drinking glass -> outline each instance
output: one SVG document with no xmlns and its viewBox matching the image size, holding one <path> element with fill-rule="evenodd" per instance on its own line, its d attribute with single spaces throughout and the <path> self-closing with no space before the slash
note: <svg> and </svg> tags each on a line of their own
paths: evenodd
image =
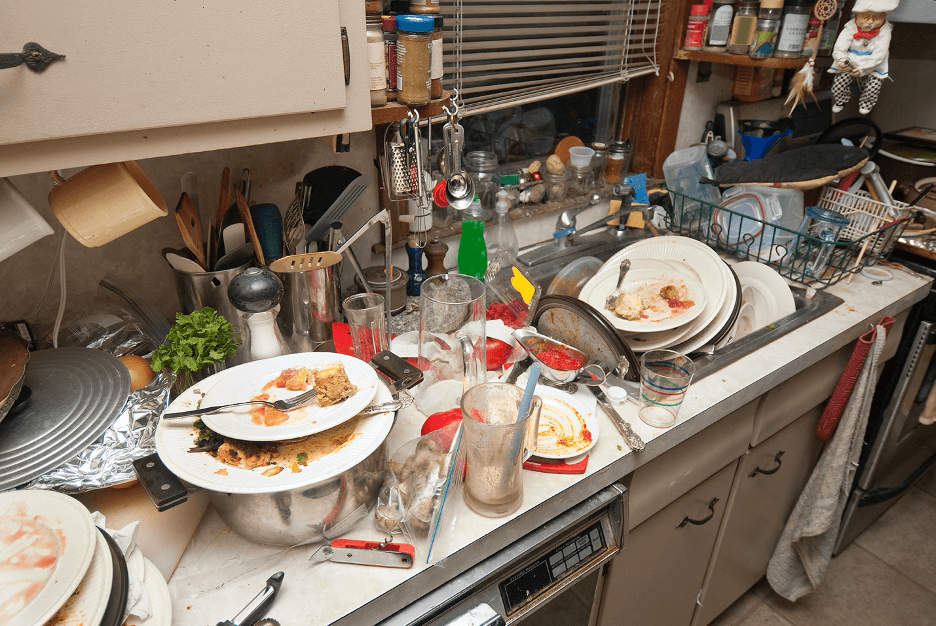
<svg viewBox="0 0 936 626">
<path fill-rule="evenodd" d="M 343 307 L 349 324 L 353 347 L 354 356 L 363 361 L 367 362 L 377 353 L 387 349 L 388 345 L 384 311 L 385 301 L 384 297 L 375 293 L 363 293 L 346 298 Z"/>
<path fill-rule="evenodd" d="M 464 429 L 464 443 L 466 451 L 466 468 L 464 499 L 469 508 L 485 517 L 499 517 L 511 514 L 521 506 L 523 498 L 521 464 L 535 452 L 542 402 L 541 397 L 535 396 L 524 416 L 518 415 L 524 390 L 508 383 L 485 383 L 473 387 L 464 394 L 461 401 Z"/>
<path fill-rule="evenodd" d="M 424 375 L 424 382 L 416 389 L 415 398 L 419 409 L 426 415 L 459 407 L 463 393 L 473 386 L 486 381 L 485 286 L 481 280 L 467 275 L 453 273 L 433 276 L 422 283 L 420 294 L 420 314 L 418 366 Z"/>
<path fill-rule="evenodd" d="M 695 370 L 695 365 L 689 357 L 671 350 L 653 350 L 643 353 L 640 362 L 640 389 L 639 416 L 642 421 L 651 426 L 665 428 L 672 426 L 675 422 Z"/>
</svg>

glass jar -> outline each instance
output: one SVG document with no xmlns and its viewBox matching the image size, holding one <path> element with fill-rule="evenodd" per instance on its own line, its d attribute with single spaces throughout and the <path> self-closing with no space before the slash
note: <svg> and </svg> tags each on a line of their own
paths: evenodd
<svg viewBox="0 0 936 626">
<path fill-rule="evenodd" d="M 382 106 L 387 104 L 387 73 L 384 40 L 381 17 L 369 15 L 366 19 L 367 49 L 369 68 L 369 83 L 371 106 Z"/>
<path fill-rule="evenodd" d="M 818 55 L 824 57 L 831 56 L 832 51 L 837 38 L 838 28 L 842 14 L 842 10 L 840 10 L 825 24 L 821 38 L 819 41 L 819 51 Z"/>
<path fill-rule="evenodd" d="M 566 166 L 570 179 L 568 193 L 571 196 L 580 196 L 590 191 L 594 179 L 591 164 L 581 166 L 575 165 L 570 162 Z"/>
<path fill-rule="evenodd" d="M 483 151 L 474 151 L 466 154 L 464 158 L 464 168 L 472 180 L 476 194 L 479 196 L 482 207 L 487 212 L 493 211 L 496 201 L 496 194 L 500 187 L 500 182 L 498 172 L 498 159 L 494 153 Z"/>
<path fill-rule="evenodd" d="M 439 4 L 439 0 L 410 0 L 409 7 L 410 13 L 421 14 L 432 14 L 439 13 L 440 9 Z"/>
<path fill-rule="evenodd" d="M 695 4 L 691 6 L 683 47 L 684 50 L 691 51 L 697 51 L 702 49 L 709 20 L 708 5 L 702 4 Z"/>
<path fill-rule="evenodd" d="M 728 44 L 727 51 L 732 54 L 748 54 L 750 47 L 754 37 L 758 12 L 758 4 L 757 0 L 741 0 L 738 5 L 734 17 Z"/>
<path fill-rule="evenodd" d="M 604 171 L 604 181 L 612 185 L 623 182 L 629 169 L 633 148 L 629 140 L 625 141 L 615 141 L 610 144 L 608 157 Z"/>
<path fill-rule="evenodd" d="M 811 57 L 814 51 L 817 51 L 820 44 L 819 33 L 820 26 L 822 26 L 822 21 L 818 18 L 814 16 L 810 16 L 807 31 L 804 37 L 803 46 L 801 52 L 801 57 Z"/>
<path fill-rule="evenodd" d="M 601 142 L 592 142 L 590 146 L 594 152 L 591 163 L 593 182 L 593 186 L 599 186 L 601 183 L 609 153 L 609 149 L 608 144 Z"/>
<path fill-rule="evenodd" d="M 566 168 L 559 172 L 543 172 L 543 178 L 547 200 L 550 202 L 558 202 L 564 200 L 569 193 L 570 173 Z"/>
<path fill-rule="evenodd" d="M 430 94 L 432 99 L 440 99 L 443 94 L 442 80 L 444 71 L 443 64 L 443 17 L 440 15 L 433 16 L 434 24 L 432 35 L 431 53 L 430 66 Z"/>
<path fill-rule="evenodd" d="M 388 101 L 396 101 L 396 46 L 397 38 L 395 26 L 395 15 L 384 15 L 382 18 L 382 31 L 384 43 L 385 56 L 385 60 L 387 68 L 387 97 Z"/>
<path fill-rule="evenodd" d="M 773 9 L 767 10 L 761 8 L 759 17 L 756 24 L 754 40 L 751 45 L 749 51 L 750 58 L 767 58 L 772 56 L 780 25 L 780 19 L 772 17 L 768 18 L 763 17 L 766 11 L 775 12 L 779 13 L 781 9 Z"/>
<path fill-rule="evenodd" d="M 734 13 L 734 0 L 714 0 L 706 43 L 703 49 L 707 51 L 716 52 L 726 52 Z"/>
<path fill-rule="evenodd" d="M 785 5 L 782 22 L 777 40 L 774 56 L 780 58 L 798 58 L 802 55 L 803 41 L 808 31 L 811 11 L 809 0 L 797 0 L 792 4 Z"/>
<path fill-rule="evenodd" d="M 365 11 L 368 16 L 374 15 L 379 16 L 383 11 L 383 0 L 365 0 Z"/>
<path fill-rule="evenodd" d="M 431 82 L 430 73 L 432 34 L 434 24 L 433 17 L 426 15 L 398 15 L 396 19 L 397 37 L 396 58 L 397 80 L 397 100 L 401 103 L 418 106 L 428 104 L 431 99 Z"/>
</svg>

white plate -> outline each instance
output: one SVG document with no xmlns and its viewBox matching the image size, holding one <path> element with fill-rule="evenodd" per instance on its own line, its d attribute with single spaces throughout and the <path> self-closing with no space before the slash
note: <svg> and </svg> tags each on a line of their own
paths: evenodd
<svg viewBox="0 0 936 626">
<path fill-rule="evenodd" d="M 686 354 L 690 353 L 705 345 L 715 337 L 724 327 L 729 322 L 740 297 L 733 274 L 726 263 L 722 262 L 722 269 L 726 280 L 730 286 L 723 305 L 715 318 L 703 329 L 687 340 L 673 347 L 673 350 Z"/>
<path fill-rule="evenodd" d="M 619 317 L 612 311 L 605 309 L 604 305 L 607 295 L 614 291 L 617 286 L 617 275 L 610 272 L 596 276 L 594 281 L 589 281 L 588 290 L 583 289 L 578 297 L 598 310 L 619 330 L 641 332 L 657 332 L 677 328 L 689 323 L 701 314 L 705 307 L 706 291 L 701 282 L 693 276 L 670 270 L 647 269 L 643 270 L 631 270 L 626 277 L 621 291 L 632 293 L 640 291 L 646 292 L 642 298 L 645 302 L 650 298 L 656 298 L 657 303 L 665 307 L 665 302 L 655 296 L 667 284 L 677 283 L 684 286 L 686 293 L 685 298 L 695 303 L 692 307 L 673 312 L 667 308 L 659 318 L 636 321 L 627 320 Z"/>
<path fill-rule="evenodd" d="M 149 597 L 153 612 L 149 618 L 142 620 L 133 614 L 126 619 L 125 624 L 132 626 L 172 626 L 172 608 L 171 597 L 166 583 L 157 567 L 150 561 L 144 557 L 145 575 L 143 579 L 143 583 Z"/>
<path fill-rule="evenodd" d="M 536 385 L 535 394 L 542 398 L 543 402 L 539 425 L 539 436 L 534 456 L 547 459 L 566 459 L 582 455 L 591 449 L 597 441 L 599 435 L 598 422 L 594 412 L 590 410 L 580 401 L 570 394 L 542 385 Z M 553 445 L 546 443 L 554 438 L 546 435 L 546 431 L 551 426 L 566 432 L 572 432 L 576 438 L 580 437 L 583 427 L 589 431 L 592 439 L 585 446 L 564 452 L 555 451 L 551 452 L 540 448 L 541 442 L 553 449 Z"/>
<path fill-rule="evenodd" d="M 743 290 L 747 288 L 753 289 L 753 294 L 750 299 L 757 313 L 756 320 L 759 329 L 766 326 L 796 311 L 795 302 L 792 292 L 784 279 L 774 269 L 760 263 L 749 261 L 734 264 L 733 269 L 737 274 Z"/>
<path fill-rule="evenodd" d="M 113 579 L 112 557 L 107 542 L 99 531 L 95 549 L 89 568 L 80 584 L 66 602 L 56 613 L 49 622 L 55 626 L 83 626 L 100 623 L 109 602 Z"/>
<path fill-rule="evenodd" d="M 25 580 L 30 573 L 45 583 L 13 616 L 4 616 L 11 606 L 10 595 L 21 593 L 15 584 L 0 585 L 0 622 L 8 626 L 31 626 L 44 623 L 62 607 L 81 582 L 89 567 L 97 544 L 97 532 L 87 508 L 73 498 L 53 491 L 23 490 L 0 493 L 0 523 L 12 526 L 25 517 L 34 525 L 42 524 L 41 534 L 51 535 L 58 544 L 49 546 L 59 553 L 54 562 L 44 567 L 8 569 L 0 566 L 0 578 L 10 581 Z M 0 535 L 0 550 L 9 547 L 3 539 L 4 533 Z"/>
<path fill-rule="evenodd" d="M 263 386 L 278 377 L 282 371 L 290 367 L 320 368 L 336 361 L 342 362 L 349 380 L 359 389 L 352 397 L 333 405 L 321 408 L 314 399 L 310 405 L 288 412 L 289 419 L 281 425 L 267 426 L 253 424 L 250 412 L 253 405 L 237 407 L 203 416 L 204 423 L 215 432 L 228 437 L 249 441 L 279 441 L 311 435 L 334 427 L 353 417 L 370 403 L 376 393 L 379 382 L 377 374 L 370 365 L 351 356 L 332 353 L 299 353 L 253 362 L 233 368 L 230 375 L 207 392 L 200 406 L 216 406 L 230 403 L 247 401 L 261 393 L 269 393 L 271 401 L 291 398 L 305 392 L 273 387 L 263 392 Z"/>
<path fill-rule="evenodd" d="M 387 412 L 362 418 L 356 427 L 356 436 L 349 444 L 334 452 L 300 467 L 300 472 L 294 473 L 287 468 L 273 476 L 262 476 L 262 468 L 245 470 L 222 463 L 206 453 L 190 453 L 194 438 L 192 425 L 195 419 L 161 420 L 157 426 L 155 441 L 158 454 L 167 468 L 180 478 L 205 489 L 222 492 L 246 494 L 284 491 L 337 476 L 365 458 L 383 442 L 393 425 L 394 412 Z M 225 371 L 187 390 L 172 403 L 167 411 L 188 409 L 198 398 L 193 389 L 226 382 Z M 390 402 L 393 395 L 381 384 L 374 399 L 375 403 Z M 227 475 L 215 473 L 223 469 Z"/>
</svg>

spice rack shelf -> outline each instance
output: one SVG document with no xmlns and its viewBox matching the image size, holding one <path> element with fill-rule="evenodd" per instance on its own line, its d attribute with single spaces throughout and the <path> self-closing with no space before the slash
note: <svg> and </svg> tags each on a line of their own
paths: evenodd
<svg viewBox="0 0 936 626">
<path fill-rule="evenodd" d="M 809 57 L 789 58 L 777 58 L 773 57 L 760 59 L 755 59 L 746 55 L 700 51 L 677 50 L 673 57 L 680 60 L 697 61 L 749 67 L 759 67 L 785 69 L 801 69 Z M 820 68 L 831 66 L 831 57 L 816 58 L 816 67 Z"/>
<path fill-rule="evenodd" d="M 415 109 L 419 114 L 420 118 L 442 115 L 444 113 L 441 107 L 450 105 L 451 100 L 449 92 L 443 92 L 443 97 L 437 100 L 432 100 L 429 104 L 419 107 L 415 107 L 395 102 L 390 102 L 386 105 L 372 108 L 372 122 L 374 126 L 396 122 L 406 118 L 407 112 L 411 109 Z"/>
</svg>

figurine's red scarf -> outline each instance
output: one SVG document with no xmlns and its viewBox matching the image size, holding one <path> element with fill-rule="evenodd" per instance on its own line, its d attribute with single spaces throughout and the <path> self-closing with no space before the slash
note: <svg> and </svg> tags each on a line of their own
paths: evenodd
<svg viewBox="0 0 936 626">
<path fill-rule="evenodd" d="M 870 39 L 878 35 L 880 28 L 877 28 L 869 31 L 865 31 L 857 30 L 853 35 L 853 39 Z"/>
</svg>

